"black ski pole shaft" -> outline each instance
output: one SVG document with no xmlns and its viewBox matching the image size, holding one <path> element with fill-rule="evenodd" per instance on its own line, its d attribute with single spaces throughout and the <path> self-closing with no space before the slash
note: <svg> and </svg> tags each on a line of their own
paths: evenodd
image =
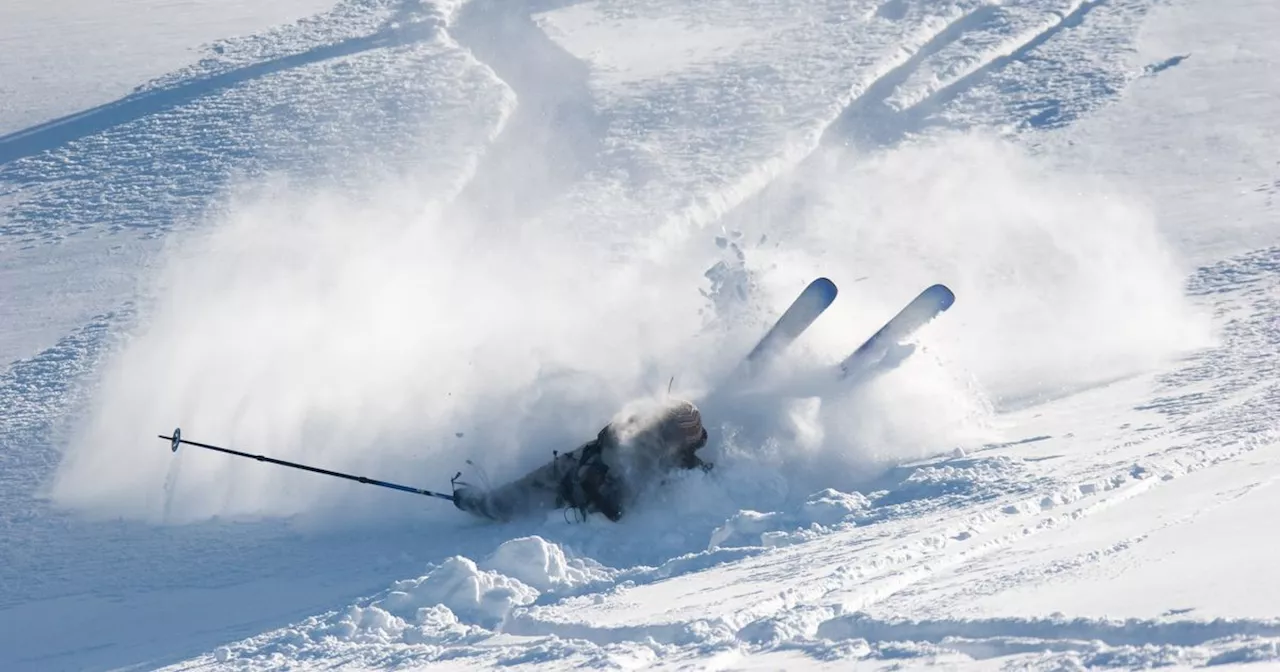
<svg viewBox="0 0 1280 672">
<path fill-rule="evenodd" d="M 311 472 L 416 494 L 454 501 L 454 496 L 450 495 L 350 474 L 325 469 L 277 459 L 261 455 L 256 455 L 208 444 L 182 439 L 180 429 L 175 429 L 172 436 L 159 435 L 159 438 L 170 441 L 172 451 L 176 452 L 180 444 L 190 445 L 215 451 Z"/>
</svg>

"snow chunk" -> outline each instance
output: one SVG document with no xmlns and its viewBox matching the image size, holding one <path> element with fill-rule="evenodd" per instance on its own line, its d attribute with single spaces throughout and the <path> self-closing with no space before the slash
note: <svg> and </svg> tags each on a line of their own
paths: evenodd
<svg viewBox="0 0 1280 672">
<path fill-rule="evenodd" d="M 517 579 L 495 572 L 480 570 L 471 559 L 455 555 L 421 578 L 400 581 L 393 585 L 390 593 L 376 604 L 389 613 L 415 624 L 442 617 L 430 608 L 441 604 L 456 616 L 459 622 L 472 623 L 491 629 L 498 627 L 515 607 L 530 604 L 540 595 L 539 591 Z"/>
<path fill-rule="evenodd" d="M 869 499 L 860 493 L 845 493 L 828 488 L 810 496 L 802 507 L 803 517 L 810 522 L 825 526 L 830 526 L 842 522 L 852 514 L 868 509 L 871 505 Z"/>
<path fill-rule="evenodd" d="M 532 603 L 540 593 L 517 579 L 479 569 L 470 559 L 455 555 L 420 578 L 398 581 L 377 597 L 351 605 L 343 610 L 312 619 L 301 628 L 280 638 L 299 646 L 331 640 L 357 645 L 420 644 L 447 645 L 489 636 L 503 623 L 514 608 Z"/>
<path fill-rule="evenodd" d="M 386 643 L 400 639 L 407 626 L 404 620 L 375 605 L 363 606 L 352 605 L 345 610 L 335 623 L 324 629 L 323 633 L 343 641 L 357 643 Z"/>
<path fill-rule="evenodd" d="M 304 628 L 301 632 L 283 636 L 287 640 L 292 636 L 302 638 L 294 644 L 301 645 L 332 640 L 358 645 L 414 644 L 452 644 L 476 637 L 486 637 L 493 634 L 479 626 L 462 624 L 449 608 L 439 604 L 420 608 L 407 618 L 399 617 L 375 603 L 364 606 L 352 605 L 332 619 L 313 628 Z"/>
<path fill-rule="evenodd" d="M 609 578 L 609 572 L 601 565 L 593 561 L 567 558 L 561 546 L 547 541 L 539 536 L 531 536 L 511 540 L 503 543 L 482 563 L 483 568 L 514 578 L 526 585 L 544 592 L 559 589 L 569 589 Z"/>
<path fill-rule="evenodd" d="M 726 547 L 749 545 L 764 545 L 763 537 L 765 533 L 785 524 L 783 514 L 775 512 L 764 513 L 748 510 L 743 510 L 736 514 L 713 532 L 708 545 L 709 550 Z"/>
<path fill-rule="evenodd" d="M 1214 656 L 1207 661 L 1206 665 L 1242 664 L 1264 662 L 1273 662 L 1280 659 L 1280 648 L 1275 640 L 1262 640 L 1250 639 L 1239 642 L 1229 638 L 1222 640 L 1224 644 L 1236 644 L 1226 650 Z"/>
</svg>

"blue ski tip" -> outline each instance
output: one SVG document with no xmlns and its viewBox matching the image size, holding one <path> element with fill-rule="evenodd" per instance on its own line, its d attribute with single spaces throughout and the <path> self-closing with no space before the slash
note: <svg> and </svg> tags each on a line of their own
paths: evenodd
<svg viewBox="0 0 1280 672">
<path fill-rule="evenodd" d="M 932 302 L 940 313 L 950 308 L 954 303 L 956 298 L 953 292 L 949 288 L 942 284 L 934 284 L 921 293 L 921 298 Z"/>
<path fill-rule="evenodd" d="M 842 362 L 839 367 L 841 379 L 866 370 L 889 358 L 894 367 L 911 352 L 899 351 L 891 352 L 895 346 L 905 346 L 907 341 L 915 332 L 952 306 L 956 297 L 949 288 L 941 284 L 935 284 L 925 289 Z"/>
<path fill-rule="evenodd" d="M 175 428 L 172 435 L 171 444 L 171 448 L 172 452 L 176 453 L 181 443 L 181 432 L 180 428 Z"/>
<path fill-rule="evenodd" d="M 829 278 L 821 277 L 808 284 L 805 288 L 746 357 L 744 362 L 751 363 L 772 357 L 786 347 L 813 323 L 833 302 L 838 292 L 836 285 Z"/>
<path fill-rule="evenodd" d="M 834 282 L 824 276 L 812 281 L 806 290 L 806 292 L 812 291 L 822 298 L 829 304 L 833 301 L 838 293 L 838 289 Z"/>
</svg>

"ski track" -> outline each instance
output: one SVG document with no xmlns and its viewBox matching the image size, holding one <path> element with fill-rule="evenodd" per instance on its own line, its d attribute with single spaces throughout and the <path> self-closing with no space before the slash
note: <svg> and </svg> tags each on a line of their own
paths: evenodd
<svg viewBox="0 0 1280 672">
<path fill-rule="evenodd" d="M 1271 643 L 1280 636 L 1280 621 L 1222 620 L 1207 622 L 1162 622 L 1133 619 L 1114 621 L 1095 619 L 1007 619 L 916 621 L 888 621 L 853 615 L 827 622 L 819 629 L 822 637 L 833 640 L 858 638 L 881 642 L 926 642 L 943 645 L 980 659 L 1046 651 L 1073 651 L 1093 654 L 1086 666 L 1125 667 L 1141 659 L 1137 656 L 1126 658 L 1124 649 L 1146 649 L 1145 658 L 1165 659 L 1169 662 L 1211 664 L 1210 660 L 1223 662 L 1237 655 L 1246 656 L 1260 644 Z M 1228 650 L 1216 653 L 1180 651 L 1216 642 Z M 1150 649 L 1161 647 L 1171 649 L 1151 655 Z"/>
<path fill-rule="evenodd" d="M 587 65 L 568 54 L 535 25 L 528 3 L 472 0 L 464 6 L 449 33 L 514 91 L 516 110 L 495 142 L 485 153 L 475 174 L 454 201 L 454 206 L 491 220 L 511 220 L 534 215 L 592 168 L 600 150 L 605 120 L 596 108 L 587 86 Z"/>
<path fill-rule="evenodd" d="M 632 129 L 610 121 L 603 126 L 609 151 L 598 157 L 600 173 L 620 172 L 627 176 L 621 183 L 601 178 L 593 187 L 609 195 L 621 190 L 637 200 L 626 199 L 612 211 L 598 212 L 582 203 L 595 190 L 570 190 L 550 218 L 584 230 L 599 231 L 614 227 L 642 230 L 652 226 L 654 209 L 670 213 L 654 235 L 656 255 L 668 245 L 712 224 L 736 233 L 752 222 L 770 225 L 804 216 L 795 204 L 805 202 L 797 187 L 810 172 L 822 173 L 821 150 L 851 145 L 861 150 L 887 150 L 912 136 L 940 125 L 968 129 L 968 123 L 948 118 L 953 102 L 1012 66 L 1035 63 L 1018 77 L 1019 88 L 1059 96 L 1054 109 L 1093 109 L 1118 96 L 1120 88 L 1060 87 L 1057 80 L 1074 76 L 1107 80 L 1112 74 L 1090 74 L 1099 67 L 1122 70 L 1124 63 L 1097 64 L 1078 58 L 1062 61 L 1043 55 L 1101 8 L 1116 5 L 1112 42 L 1133 39 L 1137 20 L 1149 3 L 1108 0 L 1053 2 L 1035 0 L 1006 7 L 984 2 L 930 3 L 908 2 L 873 5 L 865 12 L 857 51 L 848 57 L 859 66 L 846 74 L 845 92 L 822 90 L 830 98 L 785 113 L 799 115 L 787 123 L 796 129 L 766 150 L 727 136 L 718 144 L 735 148 L 732 155 L 718 157 L 725 167 L 701 171 L 715 177 L 703 185 L 687 175 L 708 154 L 696 150 L 722 126 L 752 128 L 768 113 L 747 103 L 717 100 L 714 81 L 700 82 L 690 73 L 673 74 L 668 85 L 645 81 L 593 88 L 599 105 L 611 110 L 612 119 L 650 119 L 650 130 Z M 996 40 L 973 61 L 931 84 L 918 85 L 925 98 L 904 111 L 886 104 L 926 61 L 974 34 L 983 33 L 994 18 L 1014 15 L 1048 16 L 1038 28 Z M 667 179 L 698 193 L 669 198 L 646 183 L 655 176 L 646 153 L 665 149 L 669 165 Z M 730 92 L 765 84 L 758 68 L 739 68 L 730 63 L 718 77 Z M 688 120 L 696 126 L 722 121 L 683 138 L 667 129 L 683 106 L 704 116 Z M 860 6 L 818 9 L 848 21 Z M 1033 127 L 1046 126 L 1031 119 L 1045 110 L 1026 106 L 1023 123 Z M 833 74 L 819 70 L 814 75 L 831 78 Z M 837 34 L 833 39 L 851 40 L 850 36 Z M 682 83 L 704 94 L 683 90 Z M 612 165 L 620 157 L 626 165 Z M 796 68 L 818 68 L 807 63 Z M 638 88 L 645 94 L 636 101 Z"/>
<path fill-rule="evenodd" d="M 970 76 L 966 87 L 948 90 L 945 98 L 918 112 L 932 114 L 932 120 L 921 120 L 920 127 L 998 128 L 1005 131 L 1046 130 L 1063 127 L 1084 116 L 1122 95 L 1128 85 L 1137 78 L 1153 76 L 1183 60 L 1175 57 L 1137 69 L 1131 61 L 1135 51 L 1132 42 L 1141 21 L 1154 5 L 1144 0 L 1105 0 L 1080 4 L 1069 14 L 1056 13 L 1053 38 L 1038 42 L 1034 49 L 1019 48 L 1003 57 L 999 67 L 989 67 L 979 76 Z M 1096 46 L 1100 43 L 1110 46 L 1100 53 Z"/>
<path fill-rule="evenodd" d="M 0 490 L 6 505 L 0 515 L 6 527 L 12 529 L 16 521 L 36 516 L 41 507 L 31 498 L 33 486 L 48 478 L 58 463 L 59 454 L 51 448 L 48 438 L 57 432 L 56 419 L 62 411 L 84 395 L 74 386 L 93 369 L 113 326 L 130 318 L 131 309 L 127 307 L 122 311 L 98 316 L 85 326 L 35 357 L 15 363 L 0 376 L 0 406 L 6 410 L 0 417 Z M 15 550 L 10 545 L 0 549 L 0 558 Z M 8 594 L 14 585 L 4 585 L 0 594 Z M 5 576 L 8 580 L 21 581 L 19 576 Z M 13 568 L 14 560 L 1 564 Z"/>
<path fill-rule="evenodd" d="M 282 71 L 358 54 L 370 50 L 410 44 L 428 39 L 439 26 L 431 23 L 421 23 L 403 27 L 395 23 L 384 26 L 372 34 L 316 47 L 303 52 L 258 62 L 204 77 L 199 77 L 140 91 L 120 100 L 47 122 L 0 137 L 0 165 L 42 152 L 48 151 L 109 129 L 189 103 L 198 98 Z"/>
<path fill-rule="evenodd" d="M 304 34 L 278 38 L 281 43 L 266 46 L 251 38 L 213 45 L 215 55 L 177 77 L 165 78 L 120 101 L 6 136 L 0 143 L 0 201 L 11 204 L 0 224 L 0 242 L 28 246 L 56 243 L 70 235 L 130 233 L 150 238 L 189 228 L 219 212 L 228 191 L 269 175 L 353 190 L 409 174 L 421 181 L 423 198 L 448 200 L 474 172 L 476 148 L 488 145 L 510 111 L 510 91 L 443 30 L 455 18 L 436 5 L 380 0 L 346 0 L 331 12 L 301 24 Z"/>
<path fill-rule="evenodd" d="M 1002 54 L 990 59 L 975 69 L 957 78 L 950 83 L 932 92 L 926 97 L 906 110 L 900 136 L 884 144 L 893 144 L 899 139 L 921 131 L 929 118 L 941 107 L 971 88 L 985 77 L 1015 61 L 1023 61 L 1033 52 L 1061 32 L 1080 26 L 1091 11 L 1108 0 L 1085 0 L 1078 3 L 1064 15 L 1056 17 L 1044 27 L 1034 31 L 1029 37 L 1020 37 L 1010 45 L 1002 45 L 1001 52 L 1009 46 L 1015 47 L 1007 54 Z M 1034 117 L 1029 123 L 1036 125 Z"/>
<path fill-rule="evenodd" d="M 984 5 L 958 17 L 934 35 L 901 64 L 876 80 L 854 99 L 824 133 L 823 141 L 827 146 L 852 144 L 865 150 L 890 148 L 923 131 L 940 109 L 991 75 L 1015 62 L 1023 62 L 1037 50 L 1064 31 L 1080 26 L 1090 12 L 1110 0 L 1076 0 L 1063 13 L 1051 7 Z M 1053 17 L 1028 33 L 1012 35 L 989 48 L 959 73 L 936 81 L 930 86 L 923 85 L 923 96 L 902 110 L 888 102 L 921 68 L 929 59 L 974 33 L 984 32 L 989 24 L 1012 20 L 1014 11 L 1045 13 Z M 966 49 L 963 56 L 972 56 Z"/>
<path fill-rule="evenodd" d="M 983 25 L 1000 11 L 998 6 L 982 5 L 974 10 L 960 15 L 934 34 L 901 63 L 876 79 L 846 105 L 840 116 L 824 131 L 823 144 L 847 144 L 851 138 L 858 144 L 858 139 L 875 139 L 865 144 L 884 147 L 893 143 L 888 136 L 898 114 L 885 103 L 916 71 L 926 59 L 959 40 L 963 35 Z"/>
<path fill-rule="evenodd" d="M 1108 28 L 1120 34 L 1114 40 L 1132 39 L 1137 22 L 1151 3 L 1119 0 L 1072 0 L 1068 2 L 1028 2 L 1009 5 L 984 3 L 944 21 L 894 64 L 854 91 L 837 116 L 825 126 L 811 152 L 787 171 L 773 174 L 747 197 L 724 209 L 718 219 L 725 229 L 733 231 L 772 226 L 780 222 L 805 216 L 805 176 L 830 170 L 824 161 L 824 150 L 846 150 L 860 154 L 886 151 L 932 130 L 972 128 L 993 114 L 986 109 L 999 107 L 1000 123 L 988 122 L 986 128 L 1042 129 L 1062 125 L 1118 96 L 1129 76 L 1092 72 L 1098 65 L 1073 55 L 1074 48 L 1060 46 L 1095 13 L 1110 8 L 1118 16 L 1108 21 Z M 990 25 L 1039 21 L 1039 27 L 1013 35 L 1001 34 L 975 56 L 970 50 L 959 50 L 960 63 L 929 63 L 973 35 L 986 34 Z M 898 2 L 885 5 L 896 9 L 875 13 L 903 22 L 916 7 L 914 3 Z M 1074 77 L 1105 80 L 1119 78 L 1116 86 L 1064 86 L 1062 80 Z M 913 101 L 905 110 L 891 103 L 915 78 Z M 1016 109 L 975 93 L 987 86 L 996 88 L 995 99 L 1018 98 Z M 1003 77 L 1016 67 L 1023 71 Z M 1067 52 L 1067 57 L 1056 56 L 1059 50 Z"/>
</svg>

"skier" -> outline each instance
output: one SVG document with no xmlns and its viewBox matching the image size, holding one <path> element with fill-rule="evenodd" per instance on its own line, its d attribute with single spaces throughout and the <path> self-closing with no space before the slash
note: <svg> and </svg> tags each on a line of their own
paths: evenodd
<svg viewBox="0 0 1280 672">
<path fill-rule="evenodd" d="M 661 402 L 640 402 L 631 406 L 600 431 L 595 439 L 566 454 L 554 453 L 552 461 L 517 480 L 494 489 L 482 489 L 454 480 L 454 505 L 461 510 L 498 521 L 508 521 L 519 516 L 559 509 L 574 510 L 584 518 L 591 512 L 600 512 L 616 523 L 644 488 L 676 469 L 712 468 L 695 454 L 708 440 L 697 406 L 686 400 L 671 399 Z"/>
<path fill-rule="evenodd" d="M 564 455 L 554 453 L 552 462 L 511 483 L 495 489 L 477 489 L 454 478 L 452 495 L 181 439 L 181 428 L 175 428 L 171 436 L 161 435 L 175 454 L 183 444 L 242 457 L 453 502 L 458 509 L 497 520 L 509 520 L 521 514 L 564 508 L 574 510 L 583 515 L 597 511 L 617 522 L 639 494 L 675 469 L 712 468 L 695 454 L 708 440 L 698 409 L 690 401 L 670 400 L 646 406 L 634 406 L 600 431 L 597 438 Z M 926 288 L 835 368 L 832 379 L 859 385 L 898 364 L 913 352 L 916 344 L 908 342 L 914 332 L 948 309 L 955 302 L 955 294 L 942 283 Z M 820 278 L 811 282 L 747 356 L 739 371 L 747 377 L 767 366 L 828 307 L 837 291 L 830 279 Z"/>
</svg>

